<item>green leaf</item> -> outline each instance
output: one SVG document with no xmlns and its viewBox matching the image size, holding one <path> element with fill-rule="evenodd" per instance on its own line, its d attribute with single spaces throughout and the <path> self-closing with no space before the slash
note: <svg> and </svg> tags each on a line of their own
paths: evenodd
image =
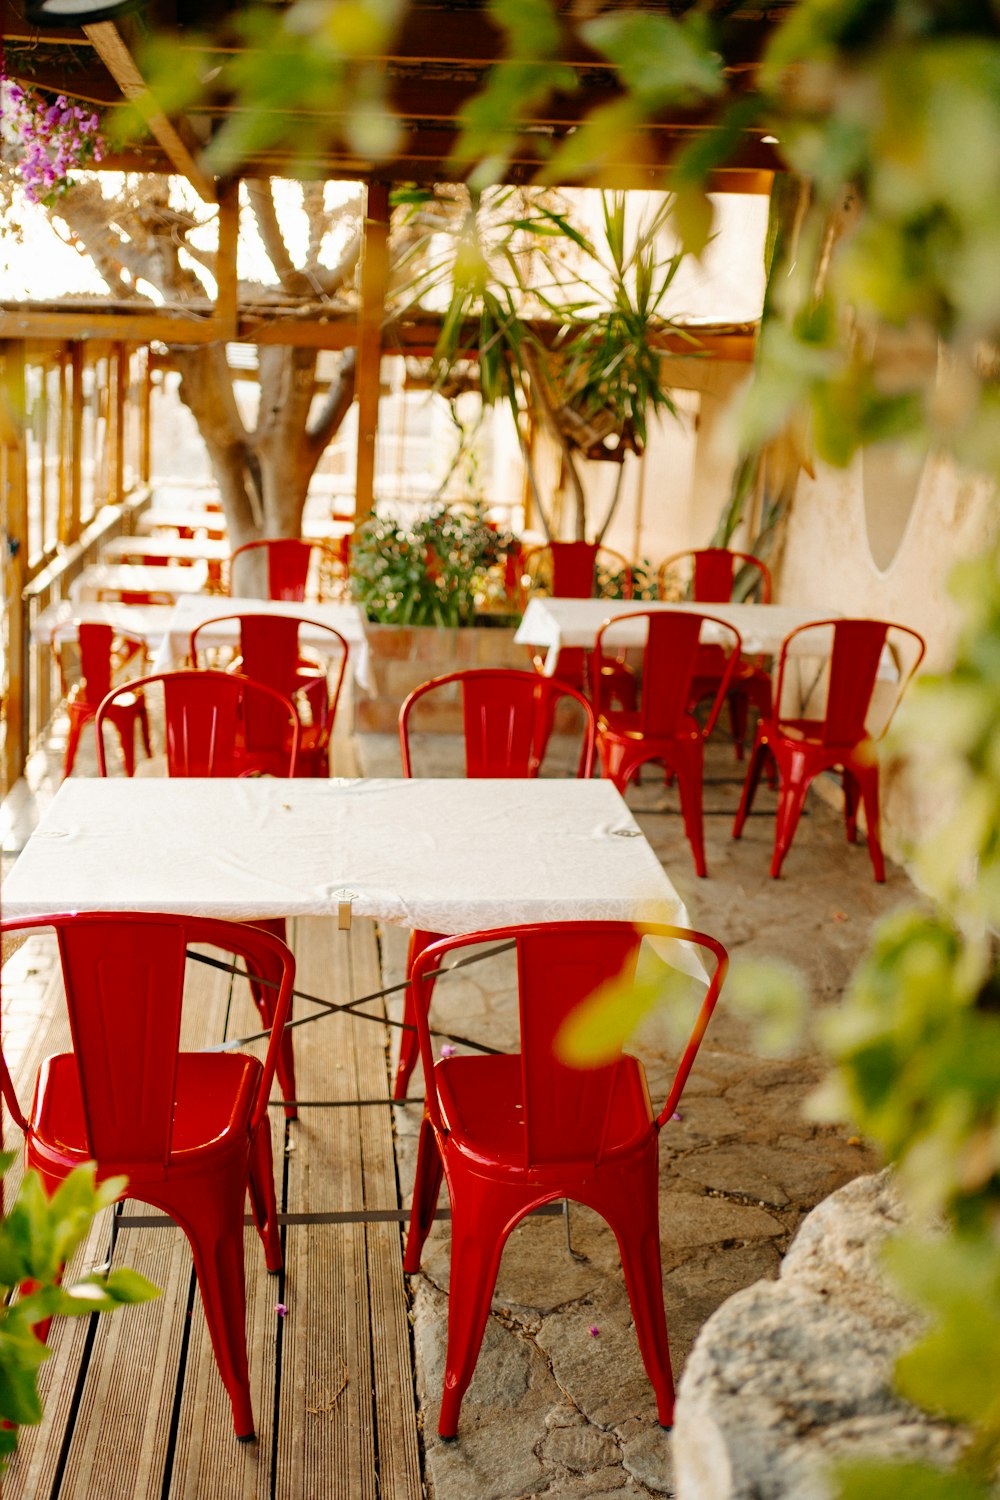
<svg viewBox="0 0 1000 1500">
<path fill-rule="evenodd" d="M 676 970 L 668 968 L 656 957 L 642 951 L 634 980 L 617 978 L 606 983 L 573 1010 L 564 1022 L 555 1039 L 554 1050 L 556 1057 L 566 1065 L 583 1069 L 601 1067 L 614 1060 L 645 1017 L 658 1008 L 690 999 L 691 981 Z"/>
</svg>

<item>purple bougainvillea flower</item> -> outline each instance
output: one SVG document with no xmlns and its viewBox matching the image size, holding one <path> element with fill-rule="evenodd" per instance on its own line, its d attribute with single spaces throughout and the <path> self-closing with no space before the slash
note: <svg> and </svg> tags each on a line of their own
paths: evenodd
<svg viewBox="0 0 1000 1500">
<path fill-rule="evenodd" d="M 591 1325 L 588 1330 L 590 1336 L 595 1338 L 600 1336 L 600 1328 L 596 1325 Z"/>
<path fill-rule="evenodd" d="M 441 1057 L 450 1057 L 455 1055 L 456 1049 L 454 1045 L 446 1043 L 441 1046 Z"/>
<path fill-rule="evenodd" d="M 275 1305 L 275 1311 L 278 1316 L 283 1318 L 287 1315 L 288 1309 L 286 1305 L 280 1302 Z"/>
</svg>

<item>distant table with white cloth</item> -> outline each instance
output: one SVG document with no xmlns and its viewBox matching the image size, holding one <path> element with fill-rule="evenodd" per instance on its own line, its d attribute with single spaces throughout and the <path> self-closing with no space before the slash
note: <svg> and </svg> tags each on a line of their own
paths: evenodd
<svg viewBox="0 0 1000 1500">
<path fill-rule="evenodd" d="M 620 795 L 607 781 L 557 780 L 72 778 L 64 781 L 2 887 L 4 914 L 10 919 L 63 910 L 165 911 L 242 920 L 336 914 L 346 901 L 354 915 L 447 935 L 535 921 L 614 920 L 690 925 L 684 905 Z M 683 973 L 705 979 L 696 949 L 671 942 L 662 955 Z"/>
<path fill-rule="evenodd" d="M 226 536 L 227 524 L 224 513 L 220 510 L 209 510 L 172 504 L 168 506 L 150 507 L 136 519 L 136 532 L 146 535 L 161 531 L 173 531 L 179 533 L 203 532 L 210 537 L 222 538 Z"/>
<path fill-rule="evenodd" d="M 177 599 L 153 665 L 154 672 L 171 670 L 187 664 L 191 632 L 205 622 L 220 617 L 252 613 L 299 617 L 305 622 L 312 620 L 319 626 L 333 627 L 347 642 L 354 680 L 366 691 L 372 690 L 370 661 L 362 614 L 356 605 L 340 601 L 302 602 L 205 595 Z M 199 639 L 205 647 L 237 644 L 236 623 L 228 621 L 200 634 Z M 322 648 L 329 646 L 329 638 L 321 628 L 310 636 L 307 622 L 300 627 L 301 644 Z"/>
<path fill-rule="evenodd" d="M 32 623 L 31 638 L 35 644 L 45 646 L 50 644 L 54 630 L 65 631 L 73 622 L 106 624 L 116 631 L 123 631 L 142 637 L 151 653 L 157 650 L 163 638 L 173 610 L 172 605 L 141 605 L 106 602 L 62 600 L 43 609 Z"/>
<path fill-rule="evenodd" d="M 798 626 L 841 616 L 841 610 L 772 604 L 679 602 L 538 597 L 530 600 L 514 639 L 515 643 L 546 649 L 545 675 L 554 675 L 561 647 L 592 647 L 600 625 L 608 618 L 647 611 L 684 611 L 711 615 L 733 626 L 740 633 L 743 653 L 776 656 L 785 637 Z M 616 649 L 644 644 L 644 625 L 637 621 L 633 630 L 625 625 L 617 627 L 611 643 Z"/>
<path fill-rule="evenodd" d="M 202 560 L 185 567 L 167 565 L 111 564 L 98 563 L 86 567 L 70 586 L 70 597 L 74 602 L 99 601 L 106 595 L 150 595 L 165 599 L 176 599 L 183 594 L 204 594 L 208 584 L 208 564 Z"/>
<path fill-rule="evenodd" d="M 153 558 L 168 563 L 189 564 L 198 562 L 223 563 L 229 560 L 230 550 L 228 542 L 223 539 L 204 536 L 186 538 L 168 534 L 161 536 L 120 536 L 109 538 L 101 544 L 101 562 L 112 564 L 138 560 L 143 563 Z"/>
</svg>

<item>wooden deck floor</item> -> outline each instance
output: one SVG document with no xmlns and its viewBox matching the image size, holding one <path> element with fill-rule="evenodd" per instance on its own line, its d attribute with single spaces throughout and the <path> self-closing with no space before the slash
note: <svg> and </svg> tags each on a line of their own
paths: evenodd
<svg viewBox="0 0 1000 1500">
<path fill-rule="evenodd" d="M 247 1329 L 257 1440 L 241 1445 L 233 1437 L 229 1405 L 214 1363 L 186 1240 L 170 1223 L 151 1224 L 151 1210 L 130 1201 L 121 1215 L 103 1214 L 78 1258 L 78 1271 L 108 1260 L 137 1267 L 163 1290 L 157 1301 L 100 1318 L 56 1321 L 41 1379 L 45 1416 L 40 1428 L 24 1428 L 2 1491 L 5 1500 L 219 1500 L 253 1496 L 253 1500 L 414 1500 L 422 1494 L 406 1288 L 402 1273 L 396 1172 L 390 1109 L 338 1102 L 387 1098 L 385 1027 L 341 1015 L 296 1030 L 297 1093 L 304 1102 L 299 1119 L 286 1127 L 280 1107 L 271 1113 L 285 1258 L 283 1274 L 269 1277 L 255 1232 L 246 1229 Z M 4 969 L 5 1048 L 23 1101 L 41 1057 L 66 1045 L 54 944 L 32 937 Z M 291 925 L 300 989 L 340 1001 L 381 987 L 374 926 L 360 920 L 345 934 L 329 919 L 308 919 Z M 238 982 L 231 1000 L 228 977 L 199 966 L 186 1045 L 196 1046 L 255 1031 L 256 1015 Z M 296 1016 L 311 1009 L 297 1000 Z M 350 1222 L 362 1210 L 368 1222 Z"/>
</svg>

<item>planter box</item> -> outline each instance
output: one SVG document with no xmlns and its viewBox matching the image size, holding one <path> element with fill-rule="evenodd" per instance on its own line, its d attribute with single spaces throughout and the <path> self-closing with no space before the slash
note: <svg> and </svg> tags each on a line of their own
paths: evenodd
<svg viewBox="0 0 1000 1500">
<path fill-rule="evenodd" d="M 374 696 L 355 693 L 354 732 L 389 734 L 397 732 L 399 707 L 411 690 L 429 678 L 472 667 L 513 667 L 523 670 L 530 668 L 531 658 L 528 648 L 514 645 L 515 627 L 444 627 L 379 625 L 365 624 L 375 691 Z M 461 707 L 456 694 L 455 701 L 421 705 L 420 732 L 462 733 Z"/>
</svg>

